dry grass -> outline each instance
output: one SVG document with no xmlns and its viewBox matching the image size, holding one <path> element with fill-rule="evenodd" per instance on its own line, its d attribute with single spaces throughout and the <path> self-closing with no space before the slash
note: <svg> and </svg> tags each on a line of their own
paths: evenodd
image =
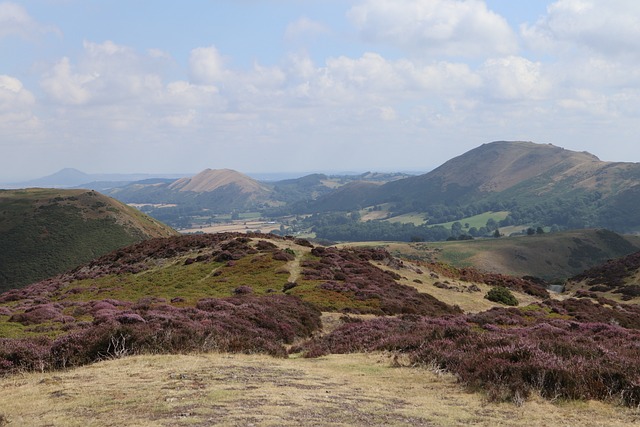
<svg viewBox="0 0 640 427">
<path fill-rule="evenodd" d="M 464 425 L 487 426 L 626 426 L 640 422 L 639 412 L 595 402 L 577 402 L 553 404 L 536 398 L 517 407 L 511 404 L 488 404 L 482 395 L 465 392 L 450 375 L 441 375 L 422 369 L 394 367 L 387 356 L 379 354 L 336 355 L 317 359 L 273 359 L 265 356 L 208 354 L 203 355 L 139 356 L 103 362 L 66 372 L 25 374 L 0 380 L 0 420 L 4 418 L 9 426 L 146 426 L 263 425 L 267 426 L 330 425 L 354 426 L 363 425 L 460 426 Z"/>
<path fill-rule="evenodd" d="M 494 307 L 504 306 L 483 298 L 492 287 L 482 283 L 474 283 L 458 280 L 431 276 L 431 271 L 422 266 L 418 268 L 423 272 L 421 274 L 417 272 L 418 267 L 412 267 L 410 262 L 404 261 L 405 267 L 399 270 L 394 269 L 381 265 L 375 264 L 380 268 L 396 272 L 402 276 L 399 283 L 414 287 L 420 292 L 427 293 L 433 296 L 439 300 L 450 305 L 457 305 L 466 313 L 475 313 L 488 310 Z M 541 299 L 524 293 L 512 290 L 513 295 L 518 299 L 520 306 L 525 306 L 539 301 Z M 437 282 L 444 282 L 450 289 L 439 288 L 433 284 Z M 480 291 L 471 291 L 472 286 Z"/>
<path fill-rule="evenodd" d="M 259 230 L 264 233 L 268 233 L 274 230 L 279 230 L 281 224 L 268 221 L 255 220 L 251 221 L 239 220 L 234 220 L 234 221 L 207 226 L 197 227 L 179 230 L 182 233 L 195 233 L 199 232 L 208 233 L 213 233 L 236 232 L 242 233 L 255 232 Z"/>
</svg>

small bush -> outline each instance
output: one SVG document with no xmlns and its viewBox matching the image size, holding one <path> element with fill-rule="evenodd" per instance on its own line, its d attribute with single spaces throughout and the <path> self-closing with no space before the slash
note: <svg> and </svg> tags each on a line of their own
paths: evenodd
<svg viewBox="0 0 640 427">
<path fill-rule="evenodd" d="M 487 300 L 510 306 L 518 306 L 518 301 L 515 297 L 510 290 L 504 287 L 494 287 L 489 291 L 485 297 Z"/>
</svg>

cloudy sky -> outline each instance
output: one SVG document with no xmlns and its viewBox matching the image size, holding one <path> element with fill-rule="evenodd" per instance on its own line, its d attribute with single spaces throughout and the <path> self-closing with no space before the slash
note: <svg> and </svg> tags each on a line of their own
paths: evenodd
<svg viewBox="0 0 640 427">
<path fill-rule="evenodd" d="M 640 2 L 636 0 L 207 0 L 172 1 L 146 0 L 33 0 L 0 2 L 0 183 L 43 176 L 68 166 L 90 173 L 194 173 L 207 168 L 230 168 L 245 172 L 426 171 L 481 144 L 497 140 L 526 140 L 590 152 L 607 161 L 640 161 Z"/>
</svg>

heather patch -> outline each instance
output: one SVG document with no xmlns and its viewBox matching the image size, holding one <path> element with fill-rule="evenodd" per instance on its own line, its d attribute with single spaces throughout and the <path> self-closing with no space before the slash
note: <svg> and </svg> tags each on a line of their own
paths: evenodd
<svg viewBox="0 0 640 427">
<path fill-rule="evenodd" d="M 308 337 L 320 327 L 320 312 L 311 305 L 293 297 L 282 295 L 260 297 L 246 296 L 221 299 L 201 299 L 195 307 L 180 308 L 169 305 L 140 305 L 136 308 L 117 310 L 101 309 L 104 315 L 96 318 L 92 323 L 86 323 L 56 338 L 43 337 L 16 339 L 0 339 L 0 373 L 12 372 L 18 369 L 41 370 L 81 365 L 103 359 L 141 353 L 180 353 L 194 351 L 217 351 L 270 354 L 276 356 L 286 356 L 284 344 L 289 344 L 298 338 Z"/>
<path fill-rule="evenodd" d="M 324 311 L 340 311 L 364 314 L 368 313 L 381 315 L 400 314 L 419 314 L 437 316 L 462 312 L 459 308 L 450 306 L 425 293 L 419 293 L 415 288 L 398 283 L 399 275 L 392 271 L 383 270 L 373 265 L 370 261 L 386 261 L 388 265 L 393 259 L 385 250 L 367 249 L 353 250 L 317 247 L 311 251 L 311 255 L 302 261 L 302 277 L 297 286 L 290 291 L 292 295 L 297 295 L 317 305 Z"/>
<path fill-rule="evenodd" d="M 606 400 L 634 407 L 640 405 L 640 345 L 640 331 L 627 329 L 614 324 L 587 322 L 547 318 L 545 310 L 534 309 L 523 312 L 515 309 L 493 309 L 473 316 L 459 316 L 437 319 L 421 316 L 404 316 L 396 318 L 381 318 L 365 321 L 344 320 L 343 325 L 326 336 L 315 338 L 294 351 L 303 350 L 308 358 L 326 354 L 384 350 L 406 354 L 409 364 L 443 369 L 456 375 L 460 382 L 474 390 L 483 390 L 491 400 L 520 403 L 534 392 L 548 399 Z"/>
</svg>

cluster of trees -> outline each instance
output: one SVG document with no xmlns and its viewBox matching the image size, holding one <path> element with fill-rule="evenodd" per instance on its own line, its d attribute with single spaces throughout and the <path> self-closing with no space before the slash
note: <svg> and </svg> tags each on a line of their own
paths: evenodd
<svg viewBox="0 0 640 427">
<path fill-rule="evenodd" d="M 378 240 L 411 241 L 415 242 L 424 241 L 469 240 L 478 237 L 486 237 L 490 236 L 499 237 L 499 224 L 493 219 L 489 219 L 485 226 L 479 228 L 464 226 L 459 222 L 454 222 L 450 229 L 443 226 L 416 225 L 409 223 L 395 223 L 383 221 L 374 221 L 360 222 L 360 215 L 356 212 L 348 214 L 331 213 L 327 214 L 315 214 L 303 221 L 307 227 L 311 228 L 318 238 L 339 241 L 367 241 Z"/>
</svg>

